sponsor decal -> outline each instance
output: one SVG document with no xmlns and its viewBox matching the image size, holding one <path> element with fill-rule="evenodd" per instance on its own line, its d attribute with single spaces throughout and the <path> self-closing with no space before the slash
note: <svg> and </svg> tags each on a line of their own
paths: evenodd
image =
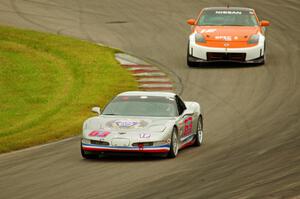
<svg viewBox="0 0 300 199">
<path fill-rule="evenodd" d="M 180 129 L 181 128 L 183 127 L 183 121 L 178 121 L 178 125 Z"/>
<path fill-rule="evenodd" d="M 184 131 L 183 135 L 186 136 L 192 133 L 192 128 L 193 126 L 192 121 L 192 117 L 188 117 L 188 118 L 184 120 L 185 128 L 184 126 Z"/>
<path fill-rule="evenodd" d="M 219 14 L 227 14 L 238 15 L 242 15 L 242 12 L 240 11 L 232 11 L 228 10 L 230 11 L 222 10 L 224 11 L 217 11 L 214 13 Z"/>
<path fill-rule="evenodd" d="M 151 134 L 147 133 L 141 133 L 140 136 L 140 138 L 150 138 L 151 136 Z"/>
<path fill-rule="evenodd" d="M 110 134 L 110 132 L 106 131 L 93 131 L 88 134 L 88 135 L 92 137 L 97 137 L 104 138 Z"/>
<path fill-rule="evenodd" d="M 183 120 L 179 120 L 181 121 L 178 121 L 178 125 L 180 134 L 184 134 L 183 133 L 184 127 L 183 129 L 184 125 L 184 121 Z"/>
<path fill-rule="evenodd" d="M 220 40 L 228 41 L 232 41 L 232 37 L 230 36 L 215 36 L 215 39 Z"/>
<path fill-rule="evenodd" d="M 203 29 L 199 32 L 202 33 L 212 33 L 216 32 L 216 29 Z"/>
<path fill-rule="evenodd" d="M 136 125 L 140 123 L 136 121 L 124 120 L 118 120 L 116 121 L 115 122 L 115 123 L 117 126 L 122 128 L 123 127 L 131 127 Z"/>
<path fill-rule="evenodd" d="M 148 125 L 148 122 L 147 122 L 143 120 L 124 119 L 119 119 L 117 120 L 112 120 L 107 122 L 105 126 L 109 128 L 116 128 L 121 130 L 124 129 L 135 129 L 144 127 Z"/>
<path fill-rule="evenodd" d="M 144 148 L 144 144 L 143 143 L 139 143 L 138 146 L 139 150 L 143 150 Z"/>
</svg>

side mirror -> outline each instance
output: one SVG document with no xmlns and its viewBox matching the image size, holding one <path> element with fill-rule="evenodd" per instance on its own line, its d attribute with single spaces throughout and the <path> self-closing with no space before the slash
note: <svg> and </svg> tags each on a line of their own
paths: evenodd
<svg viewBox="0 0 300 199">
<path fill-rule="evenodd" d="M 196 20 L 194 19 L 189 19 L 188 21 L 187 19 L 187 24 L 191 25 L 195 25 L 196 24 Z"/>
<path fill-rule="evenodd" d="M 92 112 L 98 113 L 100 116 L 101 112 L 101 111 L 100 107 L 93 107 L 92 110 Z"/>
<path fill-rule="evenodd" d="M 260 26 L 265 27 L 270 25 L 270 22 L 265 20 L 261 20 L 263 21 L 260 21 Z"/>
</svg>

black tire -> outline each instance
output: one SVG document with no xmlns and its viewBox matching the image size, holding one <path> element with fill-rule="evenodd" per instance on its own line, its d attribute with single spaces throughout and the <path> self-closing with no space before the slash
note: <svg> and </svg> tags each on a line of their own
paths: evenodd
<svg viewBox="0 0 300 199">
<path fill-rule="evenodd" d="M 81 154 L 83 158 L 88 159 L 96 159 L 98 156 L 95 154 L 91 152 L 85 151 L 83 149 L 81 145 Z"/>
<path fill-rule="evenodd" d="M 190 62 L 187 57 L 187 65 L 190 67 L 196 67 L 197 65 L 198 64 L 194 62 Z"/>
<path fill-rule="evenodd" d="M 267 59 L 266 51 L 267 53 L 266 48 L 267 50 L 266 46 L 266 42 L 265 40 L 264 47 L 264 57 L 262 62 L 261 65 L 264 65 L 266 63 Z"/>
<path fill-rule="evenodd" d="M 266 61 L 265 56 L 265 54 L 263 60 L 260 64 L 260 65 L 264 65 Z"/>
<path fill-rule="evenodd" d="M 257 66 L 261 66 L 265 64 L 266 62 L 266 56 L 267 58 L 266 53 L 266 41 L 264 44 L 264 52 L 263 59 L 259 64 L 258 62 Z"/>
<path fill-rule="evenodd" d="M 203 142 L 203 119 L 201 115 L 200 115 L 198 119 L 197 126 L 197 133 L 196 131 L 194 146 L 201 146 Z"/>
<path fill-rule="evenodd" d="M 186 57 L 187 61 L 187 65 L 190 67 L 195 67 L 196 65 L 196 63 L 194 62 L 189 61 L 190 54 L 189 53 L 189 42 L 188 40 L 187 52 L 187 56 Z"/>
<path fill-rule="evenodd" d="M 174 158 L 176 157 L 178 153 L 179 147 L 178 135 L 177 128 L 174 127 L 172 132 L 171 141 L 170 150 L 168 154 L 168 158 Z"/>
</svg>

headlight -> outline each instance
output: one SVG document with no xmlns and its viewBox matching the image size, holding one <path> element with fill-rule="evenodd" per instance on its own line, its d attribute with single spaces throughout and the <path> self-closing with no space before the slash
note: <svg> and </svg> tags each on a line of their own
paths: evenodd
<svg viewBox="0 0 300 199">
<path fill-rule="evenodd" d="M 83 144 L 90 144 L 91 143 L 89 139 L 82 138 L 81 141 Z"/>
<path fill-rule="evenodd" d="M 255 35 L 251 35 L 248 41 L 248 44 L 257 44 L 259 40 L 259 37 L 261 37 L 257 34 L 253 34 Z"/>
<path fill-rule="evenodd" d="M 198 43 L 206 43 L 206 41 L 204 37 L 201 33 L 196 33 L 195 36 L 195 42 Z"/>
</svg>

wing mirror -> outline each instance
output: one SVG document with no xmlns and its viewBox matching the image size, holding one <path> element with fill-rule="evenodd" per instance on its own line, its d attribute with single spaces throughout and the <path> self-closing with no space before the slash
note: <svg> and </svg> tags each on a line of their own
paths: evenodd
<svg viewBox="0 0 300 199">
<path fill-rule="evenodd" d="M 270 22 L 265 20 L 261 20 L 263 21 L 260 21 L 260 26 L 265 27 L 270 25 Z"/>
<path fill-rule="evenodd" d="M 92 110 L 92 112 L 98 113 L 99 116 L 101 114 L 101 110 L 100 107 L 93 107 Z"/>
<path fill-rule="evenodd" d="M 196 20 L 194 19 L 189 19 L 188 21 L 187 19 L 187 24 L 191 25 L 195 25 L 196 24 Z"/>
</svg>

